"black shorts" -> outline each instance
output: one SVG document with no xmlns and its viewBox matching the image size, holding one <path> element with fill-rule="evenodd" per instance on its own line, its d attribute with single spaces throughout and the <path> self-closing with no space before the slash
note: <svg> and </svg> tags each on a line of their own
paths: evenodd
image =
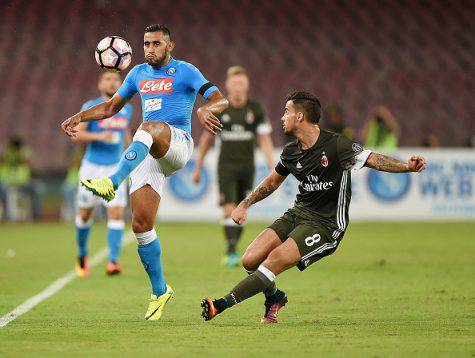
<svg viewBox="0 0 475 358">
<path fill-rule="evenodd" d="M 233 176 L 230 172 L 218 171 L 219 194 L 219 204 L 222 205 L 229 203 L 239 204 L 250 192 L 252 190 L 254 173 L 243 172 Z"/>
<path fill-rule="evenodd" d="M 301 216 L 296 210 L 292 208 L 285 213 L 272 224 L 268 227 L 276 232 L 282 242 L 286 241 L 290 237 L 296 242 L 301 256 L 301 259 L 297 266 L 300 271 L 305 270 L 310 265 L 326 256 L 331 255 L 337 248 L 343 236 L 343 234 L 336 240 L 332 235 L 332 231 L 328 226 L 317 220 L 311 220 L 307 217 Z"/>
</svg>

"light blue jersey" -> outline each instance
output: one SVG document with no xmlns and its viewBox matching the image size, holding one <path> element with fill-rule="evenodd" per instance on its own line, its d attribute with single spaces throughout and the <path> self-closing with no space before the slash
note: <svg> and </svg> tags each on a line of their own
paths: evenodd
<svg viewBox="0 0 475 358">
<path fill-rule="evenodd" d="M 87 122 L 87 131 L 92 132 L 98 132 L 111 131 L 117 133 L 110 142 L 96 141 L 88 142 L 84 158 L 89 162 L 100 165 L 112 165 L 118 163 L 120 159 L 124 144 L 125 136 L 126 131 L 130 123 L 132 112 L 132 107 L 130 104 L 126 104 L 117 114 L 112 117 L 97 121 L 91 121 Z M 85 110 L 106 100 L 100 96 L 99 98 L 88 101 L 83 105 L 81 110 Z"/>
<path fill-rule="evenodd" d="M 128 74 L 118 92 L 121 97 L 128 99 L 132 98 L 136 93 L 140 93 L 142 104 L 142 114 L 144 122 L 151 121 L 162 121 L 191 134 L 191 116 L 197 93 L 200 93 L 206 100 L 213 91 L 219 90 L 215 86 L 208 82 L 198 69 L 189 63 L 171 58 L 168 65 L 159 69 L 153 67 L 146 63 L 135 66 Z"/>
</svg>

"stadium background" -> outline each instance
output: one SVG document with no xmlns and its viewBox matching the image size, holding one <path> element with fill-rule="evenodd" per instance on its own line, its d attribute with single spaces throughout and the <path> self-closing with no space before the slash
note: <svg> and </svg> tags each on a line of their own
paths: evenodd
<svg viewBox="0 0 475 358">
<path fill-rule="evenodd" d="M 224 1 L 33 0 L 0 2 L 0 77 L 3 85 L 0 100 L 0 155 L 13 135 L 19 134 L 32 150 L 33 179 L 42 184 L 43 222 L 0 223 L 0 356 L 142 356 L 154 353 L 169 356 L 333 356 L 472 356 L 475 343 L 474 303 L 475 159 L 473 148 L 475 129 L 474 75 L 475 9 L 474 1 L 376 1 L 286 0 L 264 1 Z M 93 58 L 94 47 L 103 36 L 117 34 L 130 41 L 134 50 L 133 65 L 142 62 L 142 30 L 151 23 L 165 23 L 171 30 L 176 43 L 174 57 L 195 63 L 208 78 L 222 88 L 227 67 L 240 63 L 250 71 L 252 96 L 264 103 L 274 128 L 273 138 L 277 147 L 289 140 L 281 135 L 280 117 L 284 96 L 294 88 L 316 92 L 324 105 L 334 101 L 343 107 L 344 119 L 357 133 L 375 105 L 387 105 L 401 126 L 400 149 L 392 152 L 404 158 L 410 153 L 422 152 L 429 160 L 427 171 L 420 175 L 383 176 L 367 169 L 355 175 L 352 217 L 367 221 L 351 223 L 340 250 L 302 274 L 293 269 L 278 278 L 291 300 L 280 315 L 279 326 L 261 327 L 262 299 L 254 299 L 211 322 L 203 323 L 199 315 L 198 300 L 206 294 L 217 298 L 243 277 L 242 270 L 225 269 L 220 263 L 225 244 L 217 220 L 198 222 L 159 222 L 158 229 L 163 245 L 165 275 L 176 291 L 176 297 L 157 326 L 142 320 L 149 289 L 131 232 L 127 233 L 120 262 L 125 272 L 114 280 L 104 275 L 105 223 L 95 222 L 90 240 L 92 260 L 96 264 L 87 280 L 74 279 L 73 267 L 76 253 L 73 223 L 57 222 L 61 200 L 60 190 L 76 147 L 59 129 L 60 122 L 77 111 L 86 100 L 97 97 L 96 79 L 100 71 Z M 164 215 L 219 215 L 213 178 L 216 152 L 207 156 L 208 183 L 202 187 L 190 185 L 190 166 L 171 178 L 163 201 Z M 71 280 L 62 290 L 3 327 L 4 318 L 15 308 L 65 277 Z M 274 217 L 294 198 L 296 182 L 289 178 L 281 190 L 259 206 L 253 215 L 270 214 Z M 269 222 L 268 218 L 247 225 L 239 246 L 240 252 Z M 441 148 L 419 148 L 428 133 L 437 135 Z M 140 101 L 135 97 L 133 130 L 140 124 Z M 193 137 L 197 142 L 202 128 L 193 116 Z M 257 176 L 261 177 L 267 171 L 258 154 Z M 400 221 L 383 222 L 389 217 Z"/>
<path fill-rule="evenodd" d="M 38 171 L 63 171 L 67 168 L 70 141 L 58 131 L 58 123 L 77 111 L 87 99 L 97 97 L 96 80 L 99 70 L 93 59 L 93 51 L 98 41 L 106 35 L 117 34 L 129 40 L 134 50 L 133 65 L 143 61 L 141 38 L 145 25 L 158 22 L 166 24 L 171 29 L 176 45 L 174 57 L 192 62 L 200 68 L 210 80 L 222 86 L 226 69 L 231 65 L 241 64 L 249 69 L 252 81 L 252 96 L 262 101 L 275 128 L 273 135 L 278 146 L 284 143 L 279 124 L 283 98 L 292 89 L 305 89 L 317 93 L 324 105 L 334 100 L 343 107 L 346 122 L 355 128 L 359 128 L 374 106 L 386 104 L 399 121 L 402 130 L 400 145 L 419 146 L 429 130 L 437 135 L 442 146 L 466 146 L 475 132 L 474 73 L 475 7 L 472 1 L 365 1 L 217 1 L 203 0 L 198 3 L 186 0 L 168 1 L 131 1 L 123 0 L 65 1 L 58 0 L 26 1 L 2 1 L 0 5 L 0 32 L 4 35 L 0 45 L 0 72 L 3 88 L 1 99 L 0 143 L 4 143 L 13 132 L 21 133 L 35 152 L 34 168 Z M 201 129 L 195 118 L 192 132 L 196 141 Z M 139 101 L 135 98 L 135 124 L 140 120 Z"/>
</svg>

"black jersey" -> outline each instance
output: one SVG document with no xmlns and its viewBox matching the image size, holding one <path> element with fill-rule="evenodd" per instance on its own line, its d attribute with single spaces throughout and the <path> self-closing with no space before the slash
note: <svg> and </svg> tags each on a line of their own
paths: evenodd
<svg viewBox="0 0 475 358">
<path fill-rule="evenodd" d="M 220 134 L 221 142 L 221 148 L 219 156 L 218 166 L 220 172 L 225 172 L 232 176 L 237 173 L 253 173 L 254 169 L 254 150 L 256 135 L 262 132 L 270 133 L 270 123 L 267 121 L 264 109 L 257 101 L 249 100 L 243 107 L 237 108 L 230 106 L 221 113 L 219 117 L 223 125 L 223 128 Z"/>
<path fill-rule="evenodd" d="M 348 225 L 348 210 L 351 198 L 351 169 L 363 166 L 370 152 L 365 150 L 361 145 L 341 135 L 321 129 L 317 142 L 310 148 L 303 150 L 298 140 L 291 142 L 285 146 L 281 155 L 281 160 L 276 169 L 277 173 L 285 176 L 291 173 L 297 178 L 300 184 L 294 207 L 298 212 L 312 220 L 323 222 L 333 231 L 334 238 L 340 237 Z"/>
</svg>

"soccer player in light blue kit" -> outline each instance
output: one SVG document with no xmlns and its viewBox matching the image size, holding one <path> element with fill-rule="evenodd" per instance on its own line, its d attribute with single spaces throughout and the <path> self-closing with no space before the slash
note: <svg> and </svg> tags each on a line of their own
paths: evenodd
<svg viewBox="0 0 475 358">
<path fill-rule="evenodd" d="M 98 121 L 81 123 L 78 127 L 78 132 L 74 138 L 75 142 L 86 143 L 87 147 L 79 171 L 79 179 L 100 178 L 114 173 L 124 148 L 124 143 L 129 144 L 131 139 L 129 127 L 133 107 L 127 103 L 118 113 L 111 117 Z M 78 256 L 76 266 L 76 272 L 79 277 L 87 277 L 89 273 L 87 262 L 87 246 L 93 219 L 93 213 L 96 206 L 105 204 L 107 208 L 107 237 L 109 249 L 109 260 L 106 272 L 109 276 L 121 273 L 121 267 L 117 264 L 121 249 L 121 243 L 124 230 L 124 209 L 126 205 L 126 185 L 124 181 L 118 188 L 116 196 L 109 203 L 95 196 L 79 184 L 77 196 L 78 210 L 76 217 L 76 238 L 78 246 Z M 122 83 L 121 75 L 115 72 L 102 72 L 99 78 L 98 87 L 101 96 L 86 102 L 82 107 L 82 111 L 111 99 Z"/>
<path fill-rule="evenodd" d="M 149 306 L 145 317 L 148 321 L 160 319 L 164 306 L 173 295 L 173 289 L 165 282 L 161 262 L 161 246 L 154 228 L 154 221 L 158 208 L 165 178 L 183 167 L 191 157 L 193 149 L 193 141 L 191 137 L 191 116 L 195 100 L 198 93 L 205 99 L 205 103 L 197 111 L 198 119 L 205 129 L 215 134 L 221 130 L 222 126 L 216 115 L 228 107 L 228 102 L 215 85 L 206 80 L 197 68 L 187 62 L 175 60 L 171 56 L 174 45 L 168 29 L 162 25 L 151 25 L 145 29 L 144 40 L 144 50 L 146 63 L 135 66 L 128 74 L 123 84 L 110 100 L 80 112 L 65 120 L 61 125 L 64 132 L 71 137 L 76 137 L 79 123 L 107 118 L 118 112 L 137 93 L 141 94 L 143 122 L 133 137 L 133 142 L 124 152 L 120 160 L 117 171 L 112 175 L 102 179 L 81 180 L 82 184 L 96 195 L 108 200 L 113 200 L 118 187 L 130 173 L 130 198 L 132 214 L 132 227 L 138 243 L 138 253 L 151 282 L 152 292 Z"/>
</svg>

